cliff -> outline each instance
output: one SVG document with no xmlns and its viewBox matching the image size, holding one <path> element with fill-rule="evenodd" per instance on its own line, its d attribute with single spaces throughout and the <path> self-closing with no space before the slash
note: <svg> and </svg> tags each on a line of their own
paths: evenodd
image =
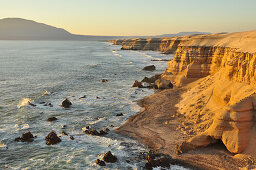
<svg viewBox="0 0 256 170">
<path fill-rule="evenodd" d="M 175 57 L 168 63 L 168 67 L 162 75 L 163 79 L 171 80 L 174 85 L 184 90 L 179 101 L 176 105 L 178 114 L 183 117 L 180 121 L 179 130 L 187 136 L 186 140 L 180 143 L 177 147 L 177 153 L 181 154 L 202 148 L 219 141 L 223 143 L 229 152 L 237 154 L 233 158 L 249 157 L 255 159 L 256 157 L 256 148 L 254 145 L 256 137 L 255 115 L 256 109 L 256 30 L 248 32 L 225 34 L 190 36 L 172 38 L 154 39 L 136 39 L 113 42 L 116 44 L 122 45 L 123 49 L 144 50 L 157 50 L 168 54 L 175 52 Z"/>
</svg>

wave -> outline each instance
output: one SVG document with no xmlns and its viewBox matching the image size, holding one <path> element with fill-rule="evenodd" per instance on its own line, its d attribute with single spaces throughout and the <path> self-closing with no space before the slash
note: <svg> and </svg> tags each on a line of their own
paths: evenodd
<svg viewBox="0 0 256 170">
<path fill-rule="evenodd" d="M 21 99 L 22 100 L 18 103 L 17 107 L 20 108 L 25 106 L 30 105 L 32 100 L 28 98 L 25 98 Z"/>
</svg>

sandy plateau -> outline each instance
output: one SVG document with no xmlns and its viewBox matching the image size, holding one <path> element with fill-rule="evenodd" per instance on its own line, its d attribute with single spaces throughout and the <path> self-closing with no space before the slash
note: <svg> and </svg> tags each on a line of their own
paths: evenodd
<svg viewBox="0 0 256 170">
<path fill-rule="evenodd" d="M 171 80 L 175 88 L 166 90 L 160 91 L 151 96 L 147 97 L 138 103 L 143 107 L 140 113 L 132 117 L 124 124 L 115 131 L 137 138 L 141 142 L 159 152 L 166 154 L 198 168 L 211 169 L 237 169 L 242 168 L 249 169 L 256 168 L 256 126 L 255 122 L 256 104 L 256 31 L 239 33 L 202 35 L 168 38 L 138 39 L 120 40 L 112 41 L 114 44 L 121 45 L 123 50 L 151 50 L 160 51 L 167 54 L 174 53 L 175 57 L 170 61 L 166 70 L 161 76 L 162 79 Z"/>
</svg>

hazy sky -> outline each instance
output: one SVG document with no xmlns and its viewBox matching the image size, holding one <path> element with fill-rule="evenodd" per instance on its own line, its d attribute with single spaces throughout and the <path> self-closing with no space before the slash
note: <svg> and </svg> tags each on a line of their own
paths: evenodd
<svg viewBox="0 0 256 170">
<path fill-rule="evenodd" d="M 182 31 L 196 31 L 219 32 L 233 32 L 251 30 L 256 30 L 256 0 L 0 0 L 0 18 L 15 17 L 29 19 L 55 26 L 63 28 L 75 34 L 102 35 L 153 35 L 170 33 L 174 33 Z"/>
</svg>

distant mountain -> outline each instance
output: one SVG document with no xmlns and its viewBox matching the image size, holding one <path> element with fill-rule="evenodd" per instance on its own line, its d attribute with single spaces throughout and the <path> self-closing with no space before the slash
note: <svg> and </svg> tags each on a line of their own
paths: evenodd
<svg viewBox="0 0 256 170">
<path fill-rule="evenodd" d="M 3 40 L 105 40 L 117 38 L 118 37 L 104 36 L 98 36 L 82 35 L 78 35 L 72 34 L 65 30 L 61 28 L 57 28 L 52 26 L 41 23 L 35 22 L 35 21 L 18 18 L 7 18 L 3 19 L 0 19 L 0 39 Z"/>
<path fill-rule="evenodd" d="M 180 32 L 176 34 L 165 34 L 154 36 L 157 37 L 174 37 L 181 36 L 194 35 L 198 35 L 209 34 L 213 34 L 209 32 Z"/>
</svg>

